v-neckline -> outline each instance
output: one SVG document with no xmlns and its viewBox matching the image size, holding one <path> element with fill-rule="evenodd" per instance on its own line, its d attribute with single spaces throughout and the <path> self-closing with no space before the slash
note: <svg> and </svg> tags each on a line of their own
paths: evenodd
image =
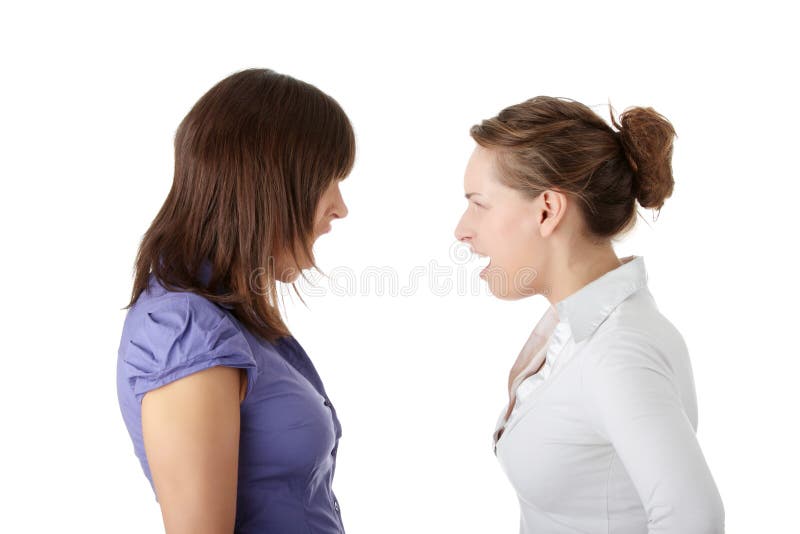
<svg viewBox="0 0 800 534">
<path fill-rule="evenodd" d="M 528 360 L 521 368 L 518 375 L 510 383 L 509 388 L 514 387 L 509 393 L 510 397 L 505 413 L 501 418 L 494 431 L 493 438 L 495 452 L 500 439 L 516 426 L 516 423 L 509 426 L 518 398 L 516 393 L 523 382 L 542 371 L 547 362 L 547 357 L 555 335 L 562 323 L 559 319 L 555 309 L 551 308 L 539 321 L 523 347 L 512 370 L 524 359 Z M 561 370 L 570 362 L 560 362 L 562 354 L 572 337 L 571 333 L 563 342 L 556 357 L 556 362 L 550 374 L 529 396 L 538 397 L 545 388 L 559 375 Z M 537 335 L 540 339 L 539 348 L 529 357 L 526 353 L 532 352 L 537 346 L 530 346 Z M 519 414 L 518 420 L 525 414 Z M 536 360 L 540 360 L 537 367 Z M 535 372 L 531 367 L 536 367 Z M 533 402 L 533 397 L 528 401 Z"/>
<path fill-rule="evenodd" d="M 501 416 L 502 422 L 495 430 L 494 435 L 495 445 L 499 439 L 498 432 L 502 434 L 515 406 L 517 399 L 517 390 L 522 382 L 541 371 L 546 362 L 547 350 L 551 343 L 553 334 L 558 326 L 559 320 L 556 308 L 550 307 L 535 325 L 518 355 L 509 373 L 508 386 L 508 398 L 505 414 Z"/>
<path fill-rule="evenodd" d="M 497 448 L 502 438 L 507 436 L 521 421 L 524 417 L 537 403 L 537 402 L 546 391 L 578 357 L 580 350 L 576 348 L 573 352 L 568 360 L 555 367 L 552 372 L 535 391 L 531 392 L 527 399 L 528 405 L 525 410 L 516 417 L 514 423 L 509 426 L 508 424 L 510 419 L 505 420 L 501 426 L 495 430 L 494 437 L 494 450 L 496 456 Z M 565 343 L 558 355 L 560 355 L 569 343 Z"/>
</svg>

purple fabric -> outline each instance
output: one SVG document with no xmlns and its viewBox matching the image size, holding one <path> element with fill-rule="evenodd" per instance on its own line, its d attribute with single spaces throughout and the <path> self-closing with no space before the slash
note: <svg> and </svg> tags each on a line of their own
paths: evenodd
<svg viewBox="0 0 800 534">
<path fill-rule="evenodd" d="M 146 392 L 193 373 L 217 365 L 246 369 L 248 380 L 247 395 L 241 406 L 241 422 L 237 502 L 235 533 L 326 534 L 344 532 L 338 501 L 331 489 L 341 428 L 336 412 L 311 361 L 299 343 L 291 335 L 272 343 L 251 334 L 227 309 L 191 292 L 173 292 L 165 290 L 151 273 L 149 291 L 144 292 L 127 314 L 118 353 L 117 372 L 117 392 L 122 415 L 145 475 L 155 492 L 142 441 L 141 420 L 141 399 Z M 208 262 L 204 262 L 200 279 L 207 284 L 209 273 Z"/>
</svg>

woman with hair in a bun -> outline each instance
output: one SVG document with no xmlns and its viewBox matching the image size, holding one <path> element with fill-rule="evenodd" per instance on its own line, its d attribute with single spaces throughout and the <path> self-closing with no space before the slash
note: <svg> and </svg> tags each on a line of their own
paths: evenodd
<svg viewBox="0 0 800 534">
<path fill-rule="evenodd" d="M 468 206 L 455 231 L 457 238 L 491 261 L 481 273 L 495 297 L 512 300 L 542 293 L 551 304 L 535 326 L 510 371 L 508 382 L 509 403 L 502 408 L 494 434 L 494 452 L 518 495 L 521 509 L 520 530 L 522 534 L 560 533 L 663 534 L 723 533 L 724 506 L 696 437 L 697 404 L 689 353 L 681 333 L 659 310 L 649 288 L 643 255 L 618 258 L 612 244 L 634 227 L 638 205 L 659 210 L 674 188 L 671 165 L 674 130 L 669 121 L 651 108 L 630 107 L 609 124 L 584 104 L 566 99 L 539 96 L 508 108 L 469 130 L 477 144 L 466 169 L 464 183 Z"/>
</svg>

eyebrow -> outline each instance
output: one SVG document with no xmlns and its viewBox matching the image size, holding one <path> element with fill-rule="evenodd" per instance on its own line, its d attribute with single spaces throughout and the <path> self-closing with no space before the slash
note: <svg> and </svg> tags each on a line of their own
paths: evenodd
<svg viewBox="0 0 800 534">
<path fill-rule="evenodd" d="M 465 194 L 465 198 L 469 200 L 471 197 L 471 196 L 475 195 L 484 196 L 480 194 L 482 193 L 473 192 Z"/>
</svg>

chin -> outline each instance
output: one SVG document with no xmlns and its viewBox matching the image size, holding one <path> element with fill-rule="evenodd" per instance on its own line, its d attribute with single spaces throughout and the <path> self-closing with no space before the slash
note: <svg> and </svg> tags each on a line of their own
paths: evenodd
<svg viewBox="0 0 800 534">
<path fill-rule="evenodd" d="M 503 292 L 497 290 L 490 285 L 489 289 L 492 295 L 501 300 L 508 301 L 514 301 L 519 300 L 530 295 L 507 291 Z"/>
<path fill-rule="evenodd" d="M 505 275 L 505 271 L 501 271 L 499 267 L 496 267 L 493 274 L 488 277 L 485 280 L 492 295 L 499 299 L 509 301 L 516 301 L 537 294 L 537 290 L 532 287 L 527 287 L 519 281 L 521 274 L 520 272 L 515 272 L 514 276 Z"/>
</svg>

